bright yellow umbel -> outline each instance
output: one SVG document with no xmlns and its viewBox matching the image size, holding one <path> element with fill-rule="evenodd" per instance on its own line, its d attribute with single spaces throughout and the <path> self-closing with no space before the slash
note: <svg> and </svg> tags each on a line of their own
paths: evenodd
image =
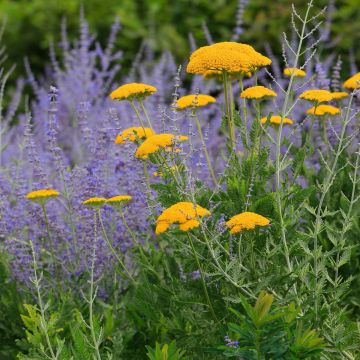
<svg viewBox="0 0 360 360">
<path fill-rule="evenodd" d="M 233 42 L 222 42 L 202 47 L 193 52 L 190 57 L 190 60 L 187 66 L 187 72 L 195 74 L 207 75 L 209 71 L 218 71 L 230 73 L 234 73 L 247 74 L 256 70 L 261 67 L 266 66 L 271 64 L 271 60 L 259 53 L 250 45 Z"/>
<path fill-rule="evenodd" d="M 254 86 L 246 89 L 241 92 L 240 95 L 241 98 L 252 99 L 261 99 L 267 97 L 276 97 L 277 95 L 274 91 L 263 86 Z"/>
<path fill-rule="evenodd" d="M 154 87 L 150 85 L 142 83 L 128 83 L 130 84 L 125 84 L 119 87 L 115 90 L 111 92 L 110 96 L 112 100 L 131 100 L 139 98 L 141 99 L 150 95 L 157 91 L 158 90 Z"/>
<path fill-rule="evenodd" d="M 307 110 L 307 114 L 319 116 L 328 115 L 336 115 L 340 113 L 340 109 L 336 107 L 329 105 L 318 105 L 320 106 L 309 108 L 311 109 Z"/>
<path fill-rule="evenodd" d="M 277 115 L 273 116 L 271 116 L 269 120 L 271 124 L 280 125 L 281 123 L 281 116 Z M 291 125 L 293 124 L 293 120 L 290 119 L 285 117 L 283 120 L 283 124 L 286 125 Z M 261 123 L 263 124 L 267 122 L 267 117 L 264 117 L 260 119 Z"/>
<path fill-rule="evenodd" d="M 270 221 L 266 218 L 256 213 L 252 212 L 244 212 L 234 216 L 228 221 L 226 223 L 227 227 L 231 230 L 230 231 L 231 234 L 235 234 L 244 230 L 251 230 L 255 228 L 257 226 L 265 226 L 269 225 Z"/>
<path fill-rule="evenodd" d="M 306 72 L 304 70 L 297 68 L 285 68 L 283 72 L 284 75 L 288 77 L 292 76 L 293 75 L 295 77 L 304 77 L 306 76 Z"/>
<path fill-rule="evenodd" d="M 331 92 L 331 96 L 332 95 L 334 100 L 340 100 L 344 98 L 349 96 L 350 95 L 346 92 Z"/>
<path fill-rule="evenodd" d="M 207 105 L 211 103 L 215 103 L 216 102 L 215 98 L 209 95 L 198 94 L 194 95 L 193 94 L 191 95 L 187 95 L 182 97 L 178 99 L 176 103 L 176 107 L 178 110 L 182 110 L 187 108 L 202 107 Z"/>
<path fill-rule="evenodd" d="M 105 204 L 107 200 L 106 198 L 98 197 L 93 197 L 91 198 L 86 199 L 88 200 L 83 201 L 83 205 L 89 206 L 92 207 L 99 208 L 101 207 Z"/>
<path fill-rule="evenodd" d="M 319 89 L 314 89 L 310 90 L 307 90 L 302 93 L 298 98 L 318 103 L 330 101 L 334 98 L 333 97 L 330 91 Z"/>
<path fill-rule="evenodd" d="M 59 192 L 57 190 L 51 189 L 38 189 L 40 190 L 33 191 L 28 193 L 26 196 L 27 199 L 33 201 L 40 203 L 45 203 L 48 199 L 53 198 L 55 198 L 59 196 Z"/>
<path fill-rule="evenodd" d="M 145 140 L 138 148 L 135 154 L 136 157 L 139 158 L 146 159 L 149 155 L 154 153 L 163 148 L 164 149 L 173 146 L 176 142 L 180 142 L 188 140 L 188 136 L 177 136 L 173 134 L 156 134 Z"/>
<path fill-rule="evenodd" d="M 345 88 L 352 89 L 359 89 L 360 87 L 360 72 L 358 72 L 358 73 L 354 75 L 348 79 L 343 83 L 343 87 Z"/>
<path fill-rule="evenodd" d="M 211 215 L 210 211 L 204 208 L 199 205 L 194 204 L 190 202 L 179 202 L 164 210 L 157 220 L 156 229 L 156 234 L 160 234 L 168 230 L 172 224 L 179 224 L 179 229 L 183 231 L 187 231 L 194 228 L 198 227 L 200 225 L 199 218 Z"/>
<path fill-rule="evenodd" d="M 135 127 L 131 127 L 124 130 L 118 135 L 117 136 L 115 142 L 117 144 L 122 144 L 126 142 L 127 141 L 135 142 L 136 138 L 142 139 L 147 138 L 148 138 L 154 135 L 155 133 L 151 128 Z"/>
</svg>

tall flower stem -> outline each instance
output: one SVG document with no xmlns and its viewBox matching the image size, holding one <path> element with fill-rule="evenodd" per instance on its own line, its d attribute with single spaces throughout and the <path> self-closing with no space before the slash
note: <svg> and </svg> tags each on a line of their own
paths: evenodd
<svg viewBox="0 0 360 360">
<path fill-rule="evenodd" d="M 203 136 L 203 132 L 202 131 L 201 126 L 196 110 L 195 111 L 194 109 L 192 113 L 195 118 L 196 123 L 198 131 L 199 136 L 202 143 L 203 149 L 206 159 L 211 176 L 215 185 L 216 186 L 217 186 L 217 182 L 216 178 L 211 162 L 209 154 L 207 150 L 206 144 Z"/>
<path fill-rule="evenodd" d="M 205 278 L 202 268 L 192 240 L 188 232 L 186 233 L 189 241 L 190 246 L 192 250 L 197 266 L 199 270 L 202 282 L 203 289 L 210 311 L 216 322 L 218 322 L 218 320 L 215 313 L 212 305 L 210 299 L 207 289 Z"/>
<path fill-rule="evenodd" d="M 152 124 L 151 126 L 151 122 L 148 116 L 146 109 L 142 100 L 143 99 L 139 99 L 139 103 L 141 108 L 142 108 L 144 114 L 150 128 L 153 129 Z"/>
<path fill-rule="evenodd" d="M 50 250 L 53 264 L 55 271 L 56 275 L 57 273 L 57 264 L 55 258 L 55 253 L 53 241 L 51 232 L 48 218 L 46 209 L 45 204 L 43 204 L 41 205 L 44 217 L 46 228 L 50 245 Z"/>
<path fill-rule="evenodd" d="M 231 107 L 234 105 L 229 100 L 228 81 L 228 77 L 227 73 L 223 70 L 223 85 L 224 89 L 225 105 L 225 112 L 228 123 L 228 127 L 229 137 L 231 149 L 233 151 L 235 148 L 235 135 L 234 128 L 233 119 L 231 115 L 232 112 Z"/>
<path fill-rule="evenodd" d="M 143 121 L 139 112 L 136 106 L 133 101 L 129 101 L 131 106 L 133 109 L 136 115 L 140 122 L 142 128 L 145 129 L 145 127 Z"/>
</svg>

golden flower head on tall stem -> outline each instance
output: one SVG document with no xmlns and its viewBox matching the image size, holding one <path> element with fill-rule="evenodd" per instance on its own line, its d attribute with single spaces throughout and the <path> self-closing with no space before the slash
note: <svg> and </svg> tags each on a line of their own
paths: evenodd
<svg viewBox="0 0 360 360">
<path fill-rule="evenodd" d="M 96 209 L 100 209 L 106 202 L 107 200 L 106 198 L 98 197 L 92 197 L 87 199 L 81 204 L 91 207 L 92 207 Z"/>
<path fill-rule="evenodd" d="M 240 232 L 244 230 L 253 230 L 257 226 L 265 226 L 269 225 L 270 221 L 263 216 L 253 212 L 243 212 L 232 217 L 226 224 L 229 229 L 231 234 L 235 234 Z"/>
<path fill-rule="evenodd" d="M 190 94 L 192 95 L 187 95 L 182 97 L 177 100 L 176 105 L 176 109 L 179 110 L 183 110 L 187 108 L 192 108 L 203 107 L 211 103 L 215 103 L 216 99 L 213 97 L 209 95 L 199 94 Z"/>
<path fill-rule="evenodd" d="M 175 204 L 164 210 L 157 220 L 156 227 L 155 231 L 157 235 L 167 231 L 172 224 L 179 224 L 179 229 L 183 231 L 187 231 L 194 228 L 198 227 L 200 224 L 199 219 L 205 216 L 209 216 L 211 215 L 210 211 L 198 205 L 191 202 L 179 202 Z"/>
<path fill-rule="evenodd" d="M 40 189 L 35 191 L 29 192 L 26 196 L 27 199 L 35 202 L 41 205 L 45 205 L 48 200 L 58 197 L 60 193 L 56 190 L 52 189 Z"/>
<path fill-rule="evenodd" d="M 293 75 L 295 77 L 304 77 L 306 76 L 306 72 L 304 70 L 297 68 L 285 68 L 283 72 L 284 76 L 291 77 Z"/>
<path fill-rule="evenodd" d="M 127 204 L 128 202 L 132 200 L 132 196 L 128 195 L 119 195 L 106 199 L 106 204 L 110 205 L 116 208 L 121 208 Z"/>
<path fill-rule="evenodd" d="M 319 116 L 328 115 L 336 115 L 340 113 L 340 109 L 336 107 L 329 105 L 322 104 L 315 107 L 311 107 L 311 108 L 307 110 L 307 114 Z"/>
<path fill-rule="evenodd" d="M 275 116 L 271 116 L 269 120 L 270 123 L 276 125 L 280 125 L 281 123 L 281 116 L 277 115 L 273 115 Z M 286 125 L 291 125 L 293 124 L 293 120 L 290 119 L 285 117 L 283 120 L 283 124 Z M 266 123 L 268 119 L 267 117 L 264 117 L 260 119 L 260 121 L 262 124 Z"/>
<path fill-rule="evenodd" d="M 316 103 L 331 101 L 333 97 L 330 91 L 319 89 L 310 89 L 312 90 L 307 90 L 300 94 L 299 98 L 302 99 L 310 101 Z"/>
<path fill-rule="evenodd" d="M 115 144 L 122 144 L 126 142 L 127 141 L 135 142 L 137 138 L 140 139 L 148 138 L 154 135 L 155 135 L 155 133 L 151 128 L 143 127 L 131 127 L 124 130 L 119 134 L 117 136 L 115 140 Z"/>
<path fill-rule="evenodd" d="M 110 96 L 112 100 L 127 100 L 131 101 L 135 99 L 142 99 L 156 92 L 157 90 L 156 88 L 150 85 L 142 83 L 129 83 L 121 86 L 111 92 Z"/>
<path fill-rule="evenodd" d="M 241 98 L 250 99 L 254 99 L 259 100 L 268 97 L 276 97 L 277 95 L 274 91 L 263 86 L 254 86 L 246 89 L 241 92 L 240 95 Z"/>
<path fill-rule="evenodd" d="M 145 140 L 138 148 L 135 153 L 136 158 L 146 159 L 149 155 L 154 153 L 161 149 L 165 149 L 171 147 L 177 143 L 188 140 L 188 137 L 186 136 L 170 134 L 156 134 Z"/>
<path fill-rule="evenodd" d="M 359 89 L 360 87 L 360 72 L 359 72 L 352 76 L 343 83 L 343 87 L 349 89 Z"/>
</svg>

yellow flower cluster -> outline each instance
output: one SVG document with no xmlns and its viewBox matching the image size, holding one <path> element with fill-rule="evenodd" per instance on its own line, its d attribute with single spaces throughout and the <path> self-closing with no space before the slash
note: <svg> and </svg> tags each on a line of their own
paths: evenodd
<svg viewBox="0 0 360 360">
<path fill-rule="evenodd" d="M 168 230 L 172 224 L 179 224 L 179 229 L 183 231 L 187 231 L 194 228 L 198 227 L 200 225 L 199 218 L 211 215 L 210 211 L 198 205 L 196 205 L 190 202 L 179 202 L 164 210 L 157 220 L 156 231 L 155 229 L 156 234 L 160 234 Z"/>
<path fill-rule="evenodd" d="M 336 115 L 340 113 L 340 109 L 336 107 L 329 105 L 318 105 L 320 106 L 310 108 L 307 112 L 307 114 L 309 114 L 318 116 L 329 115 Z"/>
<path fill-rule="evenodd" d="M 131 200 L 132 198 L 131 196 L 127 195 L 118 195 L 113 197 L 112 197 L 106 200 L 106 203 L 112 205 L 117 205 L 122 204 Z"/>
<path fill-rule="evenodd" d="M 239 73 L 246 74 L 254 71 L 261 67 L 266 66 L 271 64 L 271 60 L 259 53 L 252 47 L 250 45 L 233 42 L 221 42 L 211 45 L 202 47 L 193 52 L 187 67 L 187 72 L 202 75 L 209 75 L 208 71 L 218 71 L 230 73 Z"/>
<path fill-rule="evenodd" d="M 101 208 L 103 205 L 107 204 L 115 206 L 124 205 L 122 204 L 126 203 L 132 199 L 132 197 L 128 195 L 118 195 L 107 199 L 102 197 L 92 197 L 84 201 L 83 200 L 83 204 L 89 206 L 97 208 Z"/>
<path fill-rule="evenodd" d="M 117 136 L 115 142 L 117 144 L 122 144 L 126 142 L 128 140 L 133 142 L 138 138 L 142 139 L 147 138 L 148 138 L 154 135 L 155 133 L 151 128 L 135 127 L 131 127 L 124 130 L 118 135 Z"/>
<path fill-rule="evenodd" d="M 269 120 L 272 124 L 280 125 L 281 123 L 281 116 L 275 115 L 277 116 L 271 116 Z M 293 123 L 293 120 L 290 119 L 285 117 L 283 120 L 283 124 L 290 125 L 294 124 Z M 263 124 L 267 122 L 267 117 L 264 117 L 260 119 L 261 123 Z"/>
<path fill-rule="evenodd" d="M 103 206 L 106 202 L 107 200 L 106 198 L 98 197 L 91 197 L 84 201 L 83 200 L 83 205 L 85 205 L 95 207 L 99 207 Z"/>
<path fill-rule="evenodd" d="M 354 75 L 348 79 L 343 83 L 343 87 L 345 88 L 352 89 L 359 89 L 360 87 L 360 72 L 358 72 L 358 73 Z"/>
<path fill-rule="evenodd" d="M 283 72 L 285 76 L 287 76 L 289 77 L 293 75 L 295 77 L 304 77 L 306 76 L 306 72 L 303 70 L 296 68 L 285 68 Z"/>
<path fill-rule="evenodd" d="M 265 226 L 269 225 L 270 221 L 266 218 L 258 214 L 251 212 L 244 212 L 234 216 L 228 221 L 226 223 L 227 227 L 231 230 L 230 231 L 231 234 L 235 234 L 242 231 L 243 230 L 251 230 L 255 228 L 255 226 Z"/>
<path fill-rule="evenodd" d="M 157 89 L 153 86 L 141 83 L 128 83 L 130 84 L 126 84 L 119 87 L 115 90 L 111 92 L 110 96 L 112 100 L 131 100 L 135 98 L 143 98 L 148 96 L 157 91 Z"/>
<path fill-rule="evenodd" d="M 329 101 L 333 99 L 332 93 L 326 90 L 317 89 L 313 89 L 311 90 L 307 90 L 302 93 L 299 98 L 301 99 L 308 100 L 313 102 L 317 102 L 317 103 Z"/>
<path fill-rule="evenodd" d="M 195 95 L 187 95 L 182 97 L 178 99 L 176 103 L 176 107 L 178 110 L 182 110 L 191 107 L 191 108 L 196 107 L 202 107 L 207 105 L 211 103 L 215 103 L 217 99 L 209 95 L 197 94 Z"/>
<path fill-rule="evenodd" d="M 241 98 L 252 99 L 260 99 L 266 97 L 276 97 L 277 95 L 274 91 L 263 86 L 254 86 L 246 89 L 241 92 L 240 95 Z"/>
<path fill-rule="evenodd" d="M 332 92 L 331 94 L 334 100 L 340 100 L 344 98 L 349 96 L 350 95 L 346 92 Z"/>
<path fill-rule="evenodd" d="M 149 155 L 154 153 L 162 148 L 168 148 L 173 146 L 176 142 L 180 142 L 188 140 L 188 136 L 177 136 L 173 134 L 156 134 L 146 139 L 138 148 L 135 154 L 136 157 L 139 158 L 146 159 Z"/>
<path fill-rule="evenodd" d="M 38 201 L 46 200 L 50 198 L 54 198 L 59 196 L 59 192 L 53 189 L 42 189 L 34 191 L 28 193 L 26 196 L 27 200 Z"/>
</svg>

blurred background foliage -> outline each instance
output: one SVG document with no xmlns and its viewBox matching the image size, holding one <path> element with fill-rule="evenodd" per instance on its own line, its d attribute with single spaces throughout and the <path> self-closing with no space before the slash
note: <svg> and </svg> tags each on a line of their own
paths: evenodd
<svg viewBox="0 0 360 360">
<path fill-rule="evenodd" d="M 122 72 L 126 72 L 144 40 L 158 54 L 164 50 L 171 51 L 179 63 L 183 62 L 189 54 L 189 33 L 193 34 L 198 46 L 207 44 L 202 24 L 206 23 L 215 42 L 230 39 L 236 24 L 236 13 L 238 4 L 237 0 L 85 0 L 0 0 L 0 14 L 8 19 L 4 39 L 9 57 L 8 64 L 17 64 L 16 75 L 24 73 L 23 58 L 28 57 L 34 74 L 43 73 L 44 66 L 48 61 L 49 43 L 59 44 L 62 20 L 66 19 L 70 39 L 76 38 L 79 30 L 79 13 L 82 5 L 91 30 L 100 42 L 105 42 L 111 25 L 117 16 L 121 19 L 122 30 L 117 40 L 117 47 L 124 51 L 124 56 Z M 265 43 L 269 43 L 276 55 L 281 55 L 281 46 L 280 39 L 282 31 L 288 31 L 289 27 L 292 2 L 301 11 L 307 6 L 307 0 L 249 0 L 246 8 L 243 27 L 244 31 L 240 36 L 239 41 L 248 42 L 260 51 L 264 50 Z M 355 58 L 360 59 L 360 0 L 317 0 L 315 6 L 319 9 L 330 4 L 326 17 L 332 17 L 331 35 L 336 44 L 336 52 L 343 55 L 346 70 L 349 51 L 354 50 Z"/>
</svg>

